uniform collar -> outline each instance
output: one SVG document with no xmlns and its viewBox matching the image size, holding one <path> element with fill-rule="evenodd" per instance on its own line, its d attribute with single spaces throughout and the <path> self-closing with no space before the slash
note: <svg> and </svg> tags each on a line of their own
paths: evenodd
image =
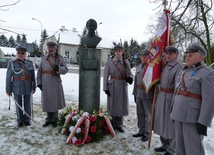
<svg viewBox="0 0 214 155">
<path fill-rule="evenodd" d="M 178 59 L 175 59 L 169 62 L 167 62 L 166 66 L 174 66 L 178 63 Z"/>
<path fill-rule="evenodd" d="M 199 62 L 195 64 L 191 67 L 189 68 L 193 68 L 191 69 L 195 70 L 199 69 L 202 65 L 202 64 L 203 63 Z M 185 66 L 184 69 L 187 69 L 189 67 Z"/>
<path fill-rule="evenodd" d="M 20 63 L 24 63 L 25 64 L 26 63 L 26 59 L 22 60 L 18 59 L 16 60 Z"/>
<path fill-rule="evenodd" d="M 121 61 L 120 62 L 122 65 L 123 61 L 122 59 L 119 59 L 115 57 L 114 56 L 113 61 L 117 63 L 117 62 Z"/>
</svg>

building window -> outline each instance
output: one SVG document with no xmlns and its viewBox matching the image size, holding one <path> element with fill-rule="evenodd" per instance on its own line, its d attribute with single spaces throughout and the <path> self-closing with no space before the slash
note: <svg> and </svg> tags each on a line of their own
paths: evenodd
<svg viewBox="0 0 214 155">
<path fill-rule="evenodd" d="M 70 52 L 69 51 L 65 51 L 65 55 L 68 60 L 70 57 Z"/>
</svg>

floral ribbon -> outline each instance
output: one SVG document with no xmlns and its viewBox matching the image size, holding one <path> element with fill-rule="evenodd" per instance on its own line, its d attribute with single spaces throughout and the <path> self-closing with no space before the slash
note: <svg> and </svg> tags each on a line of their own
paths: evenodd
<svg viewBox="0 0 214 155">
<path fill-rule="evenodd" d="M 78 145 L 83 145 L 85 142 L 88 136 L 90 124 L 90 121 L 88 117 L 87 116 L 89 115 L 83 115 L 77 122 L 74 128 L 71 132 L 66 141 L 69 145 L 70 144 L 72 143 L 72 139 L 74 138 L 76 133 L 77 133 L 78 128 L 80 127 L 83 122 L 84 124 L 85 128 L 86 129 L 82 131 L 84 136 L 82 141 L 80 141 L 82 142 L 74 145 L 80 146 Z M 104 120 L 107 125 L 108 128 L 112 138 L 116 137 L 115 136 L 115 132 L 109 119 L 105 114 L 104 116 L 103 115 L 104 119 Z M 61 133 L 65 134 L 67 130 L 66 127 L 70 122 L 71 122 L 72 118 L 76 113 L 71 113 L 66 117 L 66 121 L 65 122 L 62 130 Z"/>
<path fill-rule="evenodd" d="M 83 134 L 84 134 L 84 139 L 83 137 L 82 143 L 81 143 L 77 145 L 81 145 L 85 143 L 86 137 L 87 139 L 90 124 L 90 120 L 86 117 L 81 117 L 78 121 L 74 128 L 74 129 L 70 134 L 66 141 L 68 144 L 72 143 L 72 139 L 75 135 L 77 130 L 82 123 L 84 122 L 86 130 L 85 130 Z"/>
<path fill-rule="evenodd" d="M 104 119 L 110 132 L 112 138 L 114 138 L 115 134 L 115 132 L 109 119 L 106 115 L 104 115 Z"/>
</svg>

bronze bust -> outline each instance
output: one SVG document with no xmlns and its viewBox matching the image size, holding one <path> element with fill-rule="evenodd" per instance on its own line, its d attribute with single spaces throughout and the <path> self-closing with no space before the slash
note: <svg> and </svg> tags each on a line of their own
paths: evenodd
<svg viewBox="0 0 214 155">
<path fill-rule="evenodd" d="M 101 38 L 95 34 L 95 30 L 97 29 L 97 22 L 93 19 L 89 19 L 86 23 L 86 27 L 88 30 L 88 31 L 87 35 L 83 36 L 81 39 L 81 43 L 84 47 L 91 48 L 96 48 L 97 44 L 98 45 L 102 38 Z"/>
</svg>

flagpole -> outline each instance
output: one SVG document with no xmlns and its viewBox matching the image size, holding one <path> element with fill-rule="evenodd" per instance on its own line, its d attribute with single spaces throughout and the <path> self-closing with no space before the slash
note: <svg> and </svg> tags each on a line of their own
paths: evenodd
<svg viewBox="0 0 214 155">
<path fill-rule="evenodd" d="M 150 123 L 149 135 L 148 140 L 148 150 L 150 150 L 151 141 L 152 133 L 154 122 L 155 108 L 157 97 L 157 91 L 158 87 L 157 82 L 154 86 L 154 93 L 153 97 L 152 110 L 151 118 Z M 167 42 L 167 43 L 163 45 L 168 46 L 170 41 L 169 36 L 169 32 L 170 32 L 168 28 L 169 28 L 168 12 L 166 8 L 166 6 L 168 3 L 168 1 L 167 0 L 163 0 L 162 4 L 164 5 L 164 13 L 165 11 L 167 18 L 166 17 L 167 22 L 166 20 L 167 31 L 167 35 L 165 39 Z"/>
<path fill-rule="evenodd" d="M 148 144 L 148 150 L 150 150 L 151 141 L 152 133 L 152 132 L 154 121 L 155 108 L 157 95 L 157 88 L 158 88 L 157 84 L 155 84 L 154 89 L 153 101 L 152 106 L 152 111 L 150 123 L 149 135 Z"/>
</svg>

